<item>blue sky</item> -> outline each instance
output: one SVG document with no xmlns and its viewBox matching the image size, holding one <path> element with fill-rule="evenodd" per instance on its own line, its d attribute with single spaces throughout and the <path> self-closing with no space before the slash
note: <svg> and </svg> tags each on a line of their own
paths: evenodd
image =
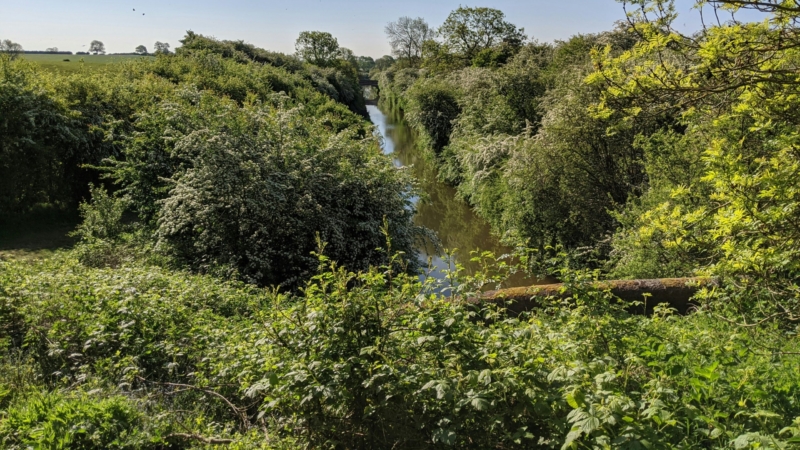
<svg viewBox="0 0 800 450">
<path fill-rule="evenodd" d="M 104 41 L 108 52 L 130 52 L 141 43 L 151 50 L 155 41 L 169 42 L 174 49 L 187 30 L 224 39 L 242 39 L 262 48 L 289 53 L 293 52 L 295 38 L 302 30 L 318 30 L 330 32 L 337 37 L 341 45 L 352 49 L 356 54 L 377 57 L 390 52 L 383 31 L 385 24 L 402 16 L 423 17 L 434 27 L 440 25 L 451 11 L 460 5 L 493 7 L 504 11 L 509 21 L 524 28 L 528 35 L 542 41 L 565 39 L 574 34 L 597 32 L 610 29 L 615 21 L 625 18 L 621 4 L 613 0 L 486 0 L 474 4 L 461 0 L 407 0 L 393 1 L 371 0 L 295 0 L 291 1 L 253 0 L 131 0 L 127 1 L 73 0 L 2 0 L 0 19 L 0 39 L 10 39 L 21 44 L 26 50 L 40 50 L 55 46 L 62 50 L 78 51 L 85 50 L 93 39 Z M 678 0 L 680 10 L 686 12 L 679 20 L 678 25 L 688 30 L 698 28 L 698 12 L 689 10 L 693 0 Z"/>
</svg>

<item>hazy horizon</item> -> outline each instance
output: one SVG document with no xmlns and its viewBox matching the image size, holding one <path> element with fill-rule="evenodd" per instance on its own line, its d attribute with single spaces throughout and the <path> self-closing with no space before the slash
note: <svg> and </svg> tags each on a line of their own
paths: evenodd
<svg viewBox="0 0 800 450">
<path fill-rule="evenodd" d="M 451 11 L 462 5 L 492 7 L 502 10 L 510 22 L 524 28 L 528 37 L 544 42 L 566 39 L 578 33 L 594 33 L 611 29 L 615 22 L 625 18 L 622 5 L 614 0 L 574 0 L 570 2 L 492 0 L 479 2 L 409 0 L 402 2 L 351 0 L 334 2 L 323 0 L 297 0 L 291 3 L 271 1 L 234 0 L 225 4 L 206 0 L 163 2 L 144 0 L 108 3 L 97 0 L 85 0 L 66 3 L 53 0 L 30 0 L 4 6 L 4 13 L 0 18 L 0 39 L 9 39 L 22 45 L 25 50 L 44 50 L 50 47 L 73 52 L 86 51 L 91 41 L 96 39 L 104 42 L 107 53 L 132 53 L 137 45 L 145 45 L 150 52 L 155 41 L 168 42 L 174 50 L 187 30 L 221 39 L 242 40 L 266 49 L 293 54 L 295 40 L 300 32 L 306 30 L 328 31 L 337 37 L 341 46 L 351 49 L 355 54 L 376 57 L 391 53 L 383 31 L 385 24 L 402 16 L 423 17 L 432 27 L 438 27 Z M 697 30 L 700 25 L 698 12 L 691 10 L 692 0 L 678 0 L 681 16 L 676 24 L 684 31 Z"/>
</svg>

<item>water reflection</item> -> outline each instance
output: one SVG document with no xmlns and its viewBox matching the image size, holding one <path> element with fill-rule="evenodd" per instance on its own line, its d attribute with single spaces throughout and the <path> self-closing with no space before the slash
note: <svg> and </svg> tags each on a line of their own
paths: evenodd
<svg viewBox="0 0 800 450">
<path fill-rule="evenodd" d="M 371 120 L 377 127 L 383 137 L 385 153 L 392 155 L 397 166 L 410 166 L 412 175 L 416 178 L 423 194 L 422 198 L 415 198 L 417 213 L 414 218 L 415 223 L 432 230 L 437 234 L 443 247 L 447 249 L 457 249 L 455 259 L 466 268 L 469 273 L 478 269 L 477 264 L 470 261 L 470 252 L 474 250 L 491 251 L 497 256 L 510 253 L 512 249 L 502 244 L 492 233 L 488 223 L 476 215 L 468 205 L 457 197 L 455 189 L 437 179 L 436 169 L 433 165 L 416 146 L 416 139 L 413 132 L 401 118 L 386 114 L 375 105 L 367 105 Z M 432 275 L 442 279 L 441 269 L 446 269 L 447 265 L 443 258 L 431 248 L 421 248 L 420 252 L 432 261 L 432 265 L 437 268 Z M 506 286 L 520 286 L 536 284 L 536 280 L 525 277 L 520 274 L 505 282 Z"/>
</svg>

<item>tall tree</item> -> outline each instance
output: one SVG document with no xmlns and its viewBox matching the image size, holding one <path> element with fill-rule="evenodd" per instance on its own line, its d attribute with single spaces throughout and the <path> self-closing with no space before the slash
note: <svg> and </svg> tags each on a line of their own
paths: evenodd
<svg viewBox="0 0 800 450">
<path fill-rule="evenodd" d="M 389 40 L 394 55 L 400 58 L 416 59 L 421 56 L 422 46 L 425 41 L 434 38 L 434 31 L 427 23 L 424 19 L 419 17 L 415 19 L 405 16 L 386 25 L 385 32 Z"/>
<path fill-rule="evenodd" d="M 154 52 L 157 54 L 169 54 L 170 52 L 170 45 L 171 44 L 158 41 L 154 44 Z"/>
<path fill-rule="evenodd" d="M 13 42 L 10 40 L 7 39 L 0 41 L 0 53 L 6 53 L 10 55 L 12 59 L 16 57 L 23 52 L 23 48 L 20 44 Z"/>
<path fill-rule="evenodd" d="M 395 63 L 395 59 L 389 55 L 385 55 L 375 61 L 375 67 L 379 70 L 384 70 L 390 67 Z"/>
<path fill-rule="evenodd" d="M 106 53 L 104 43 L 98 40 L 94 40 L 90 43 L 89 52 L 94 54 L 96 55 L 99 54 L 104 54 Z"/>
<path fill-rule="evenodd" d="M 140 45 L 136 47 L 135 52 L 135 53 L 143 55 L 145 55 L 148 53 L 146 48 L 144 45 Z"/>
<path fill-rule="evenodd" d="M 369 72 L 376 64 L 375 60 L 371 57 L 367 56 L 358 56 L 357 59 L 358 66 L 360 71 L 365 72 Z"/>
<path fill-rule="evenodd" d="M 320 66 L 328 66 L 332 64 L 334 60 L 338 58 L 340 53 L 340 47 L 337 39 L 327 32 L 315 31 L 302 31 L 295 43 L 296 54 L 303 60 L 312 64 Z"/>
<path fill-rule="evenodd" d="M 439 28 L 438 32 L 449 48 L 470 60 L 476 56 L 482 51 L 504 43 L 514 46 L 520 46 L 526 38 L 523 28 L 518 28 L 514 25 L 506 21 L 504 13 L 497 9 L 482 7 L 460 7 L 449 14 L 443 25 Z"/>
</svg>

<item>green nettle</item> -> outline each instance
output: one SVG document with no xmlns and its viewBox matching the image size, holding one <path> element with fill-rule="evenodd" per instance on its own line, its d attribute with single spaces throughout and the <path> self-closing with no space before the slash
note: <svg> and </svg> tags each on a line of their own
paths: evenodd
<svg viewBox="0 0 800 450">
<path fill-rule="evenodd" d="M 87 268 L 64 253 L 46 261 L 0 262 L 0 326 L 12 337 L 0 349 L 0 404 L 7 413 L 0 416 L 0 444 L 13 449 L 48 443 L 56 434 L 95 448 L 152 448 L 213 440 L 240 448 L 468 448 L 756 448 L 791 448 L 800 432 L 800 406 L 798 344 L 769 329 L 750 328 L 747 332 L 704 311 L 682 318 L 660 307 L 652 317 L 630 315 L 608 294 L 587 288 L 588 274 L 561 273 L 574 296 L 569 305 L 547 301 L 541 311 L 508 318 L 499 305 L 467 303 L 433 294 L 440 287 L 403 273 L 399 258 L 364 272 L 350 273 L 321 256 L 319 272 L 296 294 L 135 264 L 121 269 Z M 759 351 L 761 346 L 780 348 L 784 354 Z"/>
</svg>

